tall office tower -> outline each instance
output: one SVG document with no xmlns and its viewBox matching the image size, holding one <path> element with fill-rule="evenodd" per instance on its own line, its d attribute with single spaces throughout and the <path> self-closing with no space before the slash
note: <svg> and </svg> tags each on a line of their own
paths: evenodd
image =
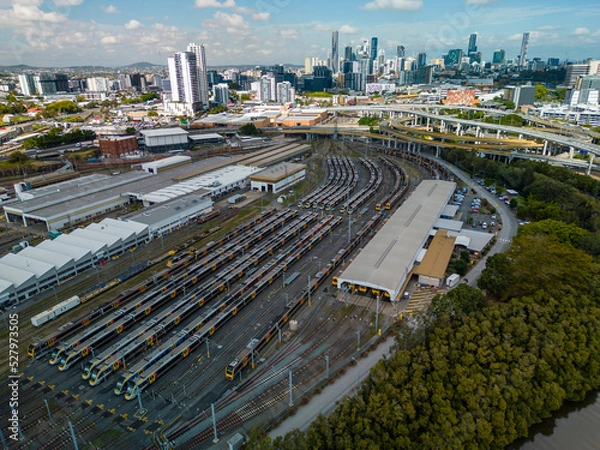
<svg viewBox="0 0 600 450">
<path fill-rule="evenodd" d="M 214 102 L 218 104 L 223 106 L 227 106 L 229 99 L 229 91 L 228 84 L 223 83 L 213 85 Z"/>
<path fill-rule="evenodd" d="M 207 108 L 209 104 L 209 93 L 207 75 L 207 69 L 204 45 L 200 45 L 193 43 L 188 43 L 187 52 L 191 52 L 195 54 L 196 58 L 197 72 L 198 72 L 196 77 L 198 81 L 199 91 L 199 99 L 202 103 L 202 108 Z"/>
<path fill-rule="evenodd" d="M 470 55 L 477 52 L 477 42 L 476 44 L 477 39 L 477 35 L 478 34 L 474 33 L 470 35 L 468 49 L 468 54 Z"/>
<path fill-rule="evenodd" d="M 347 61 L 353 61 L 355 60 L 355 56 L 353 50 L 354 49 L 350 46 L 346 46 L 345 49 L 344 56 L 344 60 Z"/>
<path fill-rule="evenodd" d="M 495 65 L 500 65 L 504 64 L 505 58 L 505 52 L 503 49 L 499 49 L 495 51 L 494 51 L 493 55 L 492 64 Z"/>
<path fill-rule="evenodd" d="M 426 64 L 426 54 L 424 53 L 420 53 L 418 54 L 417 63 L 417 68 L 424 67 Z"/>
<path fill-rule="evenodd" d="M 36 90 L 34 78 L 33 74 L 23 74 L 18 76 L 20 87 L 21 85 L 21 90 L 25 96 L 31 96 L 36 95 L 37 91 Z"/>
<path fill-rule="evenodd" d="M 372 37 L 371 41 L 370 52 L 370 56 L 371 60 L 375 60 L 377 59 L 378 51 L 378 38 L 376 37 Z"/>
<path fill-rule="evenodd" d="M 405 56 L 405 47 L 402 45 L 398 45 L 396 48 L 396 56 L 399 58 L 404 58 Z"/>
<path fill-rule="evenodd" d="M 334 74 L 339 72 L 339 31 L 332 31 L 332 40 L 331 63 L 331 69 Z"/>
<path fill-rule="evenodd" d="M 171 84 L 171 100 L 174 102 L 180 102 L 189 104 L 193 112 L 200 110 L 200 97 L 196 56 L 195 52 L 179 52 L 168 58 L 168 62 L 169 76 Z M 202 102 L 202 106 L 208 105 Z"/>
<path fill-rule="evenodd" d="M 448 53 L 444 58 L 445 68 L 450 69 L 455 68 L 461 64 L 463 53 L 462 49 L 451 49 Z"/>
<path fill-rule="evenodd" d="M 289 103 L 293 103 L 295 100 L 295 90 L 292 86 L 290 82 L 286 81 L 279 83 L 277 83 L 276 88 L 276 98 L 277 102 L 282 104 Z"/>
<path fill-rule="evenodd" d="M 529 32 L 524 32 L 523 35 L 521 48 L 521 52 L 519 58 L 518 66 L 523 68 L 526 64 L 527 60 L 527 54 L 529 38 L 530 34 Z"/>
</svg>

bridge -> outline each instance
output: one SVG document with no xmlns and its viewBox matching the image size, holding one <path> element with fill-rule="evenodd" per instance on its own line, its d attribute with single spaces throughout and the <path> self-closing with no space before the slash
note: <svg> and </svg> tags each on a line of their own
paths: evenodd
<svg viewBox="0 0 600 450">
<path fill-rule="evenodd" d="M 352 139 L 364 139 L 375 142 L 379 141 L 390 148 L 405 148 L 409 151 L 419 151 L 423 145 L 435 148 L 438 153 L 441 148 L 451 148 L 462 149 L 505 158 L 509 161 L 515 158 L 531 159 L 586 170 L 588 174 L 593 170 L 600 170 L 594 162 L 595 157 L 600 155 L 600 146 L 590 142 L 592 137 L 587 136 L 590 140 L 557 134 L 531 127 L 518 127 L 458 118 L 439 114 L 440 105 L 426 105 L 435 109 L 437 113 L 432 113 L 399 105 L 381 105 L 379 106 L 337 107 L 328 108 L 334 115 L 345 112 L 351 112 L 362 116 L 374 115 L 389 119 L 380 125 L 380 134 L 370 132 L 368 127 L 325 125 L 284 129 L 283 133 L 292 135 L 305 134 L 309 140 L 315 136 L 331 136 L 336 140 L 338 135 L 348 136 Z M 589 154 L 589 161 L 575 157 L 577 150 Z M 490 111 L 480 108 L 467 108 L 473 110 Z"/>
</svg>

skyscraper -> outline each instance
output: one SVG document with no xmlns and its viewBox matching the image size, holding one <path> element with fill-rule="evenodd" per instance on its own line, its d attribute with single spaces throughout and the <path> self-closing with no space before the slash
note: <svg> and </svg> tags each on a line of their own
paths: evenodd
<svg viewBox="0 0 600 450">
<path fill-rule="evenodd" d="M 168 63 L 169 75 L 171 86 L 171 101 L 186 103 L 190 106 L 191 111 L 195 112 L 200 109 L 200 97 L 196 56 L 195 52 L 177 52 L 174 56 L 168 57 Z"/>
<path fill-rule="evenodd" d="M 478 34 L 474 33 L 470 35 L 468 49 L 468 54 L 470 55 L 477 52 L 477 45 L 476 43 L 477 39 L 477 35 Z"/>
<path fill-rule="evenodd" d="M 375 60 L 377 59 L 378 51 L 378 38 L 376 37 L 372 37 L 371 41 L 370 52 L 370 58 L 371 60 Z"/>
<path fill-rule="evenodd" d="M 505 59 L 505 51 L 502 49 L 497 49 L 499 50 L 494 51 L 493 55 L 492 64 L 495 65 L 501 65 L 504 63 Z"/>
<path fill-rule="evenodd" d="M 209 93 L 207 75 L 207 70 L 205 53 L 205 49 L 204 45 L 200 45 L 193 43 L 188 43 L 187 52 L 191 52 L 195 54 L 196 58 L 197 75 L 196 77 L 199 88 L 199 99 L 202 103 L 202 108 L 207 108 L 209 105 Z"/>
<path fill-rule="evenodd" d="M 350 46 L 346 46 L 345 49 L 344 56 L 344 60 L 347 61 L 354 61 L 355 59 L 353 48 Z"/>
<path fill-rule="evenodd" d="M 420 68 L 425 66 L 426 64 L 426 54 L 424 53 L 420 53 L 418 54 L 417 63 L 417 68 Z"/>
<path fill-rule="evenodd" d="M 519 56 L 519 62 L 517 66 L 522 67 L 526 66 L 528 45 L 530 33 L 526 31 L 523 35 L 521 48 L 521 52 Z"/>
<path fill-rule="evenodd" d="M 396 56 L 399 58 L 404 58 L 405 56 L 405 47 L 401 45 L 398 45 L 396 49 Z"/>
<path fill-rule="evenodd" d="M 339 72 L 339 31 L 332 31 L 332 40 L 331 63 L 331 69 L 334 74 Z"/>
<path fill-rule="evenodd" d="M 214 102 L 220 105 L 227 106 L 229 99 L 229 93 L 228 84 L 223 83 L 213 85 L 214 98 Z"/>
</svg>

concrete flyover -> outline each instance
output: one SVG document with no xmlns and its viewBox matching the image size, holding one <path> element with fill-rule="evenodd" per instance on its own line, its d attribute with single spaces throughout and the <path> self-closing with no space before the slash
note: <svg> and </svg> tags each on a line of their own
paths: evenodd
<svg viewBox="0 0 600 450">
<path fill-rule="evenodd" d="M 453 148 L 476 151 L 482 153 L 505 157 L 509 160 L 516 158 L 531 159 L 586 170 L 588 174 L 593 170 L 600 170 L 599 166 L 594 163 L 595 156 L 600 156 L 600 146 L 584 140 L 560 135 L 537 129 L 516 127 L 457 118 L 436 113 L 442 105 L 427 105 L 435 108 L 436 114 L 400 105 L 382 105 L 380 106 L 334 107 L 328 109 L 334 114 L 350 112 L 364 116 L 373 115 L 390 119 L 379 128 L 388 137 L 382 139 L 380 135 L 368 132 L 368 127 L 337 126 L 337 124 L 295 128 L 282 130 L 286 134 L 305 134 L 309 139 L 316 135 L 336 136 L 341 135 L 364 139 L 388 141 L 387 145 L 391 147 L 393 138 L 395 147 L 399 143 L 407 143 L 418 148 L 423 145 L 439 148 Z M 589 154 L 589 160 L 578 159 L 574 156 L 578 150 Z M 487 111 L 480 108 L 471 109 Z M 567 153 L 568 157 L 560 156 Z"/>
</svg>

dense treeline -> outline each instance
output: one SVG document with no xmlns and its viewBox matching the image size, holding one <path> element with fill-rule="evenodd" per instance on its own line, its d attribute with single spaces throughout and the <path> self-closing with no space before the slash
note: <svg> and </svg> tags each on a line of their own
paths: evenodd
<svg viewBox="0 0 600 450">
<path fill-rule="evenodd" d="M 94 140 L 96 136 L 95 132 L 88 130 L 82 130 L 78 128 L 64 134 L 60 128 L 52 128 L 49 132 L 43 135 L 33 137 L 26 139 L 23 143 L 23 149 L 30 149 L 34 148 L 45 149 L 62 145 L 66 145 L 88 140 Z"/>
<path fill-rule="evenodd" d="M 252 436 L 249 448 L 273 449 L 499 449 L 528 434 L 530 426 L 548 417 L 566 401 L 581 401 L 588 391 L 600 388 L 600 245 L 594 218 L 584 219 L 582 212 L 573 207 L 562 219 L 549 218 L 520 227 L 508 252 L 490 257 L 478 283 L 481 290 L 464 285 L 434 299 L 429 309 L 420 316 L 406 321 L 399 333 L 393 355 L 377 364 L 356 396 L 344 399 L 329 417 L 318 416 L 305 434 L 297 430 L 273 441 L 257 433 Z M 524 193 L 527 204 L 570 206 L 568 202 L 586 201 L 596 216 L 598 183 L 583 176 L 542 164 L 528 163 L 507 166 L 463 159 L 463 168 L 473 164 L 475 173 L 501 180 Z"/>
</svg>

